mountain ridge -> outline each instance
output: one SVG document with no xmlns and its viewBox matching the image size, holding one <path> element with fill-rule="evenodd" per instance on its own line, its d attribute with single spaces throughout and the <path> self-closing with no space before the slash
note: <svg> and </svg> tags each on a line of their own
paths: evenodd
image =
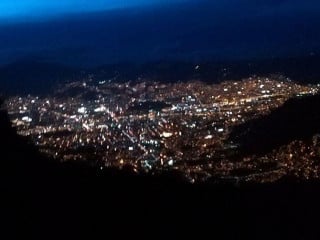
<svg viewBox="0 0 320 240">
<path fill-rule="evenodd" d="M 279 108 L 272 111 L 269 115 L 260 117 L 237 126 L 234 128 L 229 137 L 229 141 L 232 141 L 240 145 L 239 153 L 246 155 L 262 155 L 270 152 L 282 146 L 297 140 L 304 141 L 309 141 L 315 135 L 320 134 L 320 94 L 312 96 L 307 96 L 290 99 Z"/>
<path fill-rule="evenodd" d="M 50 93 L 54 87 L 61 83 L 76 80 L 86 80 L 89 75 L 93 75 L 95 80 L 106 80 L 110 79 L 121 82 L 132 81 L 148 81 L 171 82 L 199 80 L 211 84 L 229 80 L 239 80 L 256 75 L 257 76 L 269 76 L 273 74 L 282 75 L 302 84 L 318 84 L 320 77 L 320 71 L 318 67 L 320 64 L 320 57 L 316 55 L 311 56 L 287 58 L 275 58 L 260 60 L 226 61 L 227 62 L 213 60 L 203 61 L 158 61 L 142 63 L 134 63 L 126 62 L 101 65 L 96 67 L 88 68 L 76 67 L 54 62 L 43 61 L 35 59 L 19 61 L 0 67 L 0 73 L 1 85 L 0 92 L 6 95 L 19 94 L 40 94 L 44 95 Z"/>
</svg>

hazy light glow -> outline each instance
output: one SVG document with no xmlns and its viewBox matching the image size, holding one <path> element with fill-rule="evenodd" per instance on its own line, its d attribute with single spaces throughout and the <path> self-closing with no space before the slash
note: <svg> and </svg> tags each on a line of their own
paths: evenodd
<svg viewBox="0 0 320 240">
<path fill-rule="evenodd" d="M 39 17 L 50 16 L 60 14 L 77 13 L 112 9 L 133 7 L 136 6 L 144 6 L 156 4 L 160 4 L 173 2 L 178 0 L 168 1 L 170 0 L 69 0 L 65 1 L 49 0 L 0 0 L 0 18 L 10 18 L 29 17 L 27 16 L 35 17 Z"/>
</svg>

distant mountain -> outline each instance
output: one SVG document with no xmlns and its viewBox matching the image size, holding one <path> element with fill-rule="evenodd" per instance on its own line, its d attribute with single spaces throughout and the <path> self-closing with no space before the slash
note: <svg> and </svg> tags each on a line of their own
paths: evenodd
<svg viewBox="0 0 320 240">
<path fill-rule="evenodd" d="M 112 79 L 118 81 L 126 81 L 130 80 L 135 81 L 139 79 L 146 80 L 153 80 L 163 82 L 174 82 L 181 81 L 200 80 L 209 83 L 215 83 L 227 80 L 240 80 L 255 75 L 259 76 L 282 75 L 303 84 L 314 83 L 320 83 L 320 56 L 316 55 L 308 56 L 288 58 L 276 58 L 229 61 L 213 61 L 215 60 L 187 62 L 189 61 L 160 61 L 141 64 L 110 64 L 91 69 L 90 72 L 94 74 L 97 79 L 101 80 Z"/>
<path fill-rule="evenodd" d="M 31 60 L 22 60 L 0 67 L 0 77 L 1 81 L 0 88 L 0 92 L 3 92 L 5 94 L 44 94 L 51 90 L 51 88 L 59 83 L 74 79 L 78 79 L 80 75 L 80 71 L 74 68 L 65 66 L 61 64 L 48 62 L 44 62 Z"/>
<path fill-rule="evenodd" d="M 203 81 L 209 83 L 216 83 L 227 80 L 240 80 L 255 75 L 259 76 L 282 75 L 303 84 L 320 82 L 320 56 L 316 55 L 292 58 L 272 58 L 260 60 L 227 61 L 229 62 L 215 61 L 191 62 L 183 61 L 162 61 L 143 63 L 130 63 L 109 64 L 91 68 L 72 67 L 57 63 L 46 62 L 33 60 L 25 60 L 16 62 L 0 67 L 0 93 L 3 92 L 7 94 L 46 94 L 52 92 L 53 88 L 57 87 L 58 83 L 63 83 L 67 81 L 86 79 L 89 74 L 93 75 L 95 80 L 111 80 L 116 82 L 137 81 L 150 81 L 171 82 L 197 80 Z"/>
<path fill-rule="evenodd" d="M 289 143 L 295 140 L 307 140 L 311 139 L 313 135 L 320 134 L 320 95 L 313 96 L 310 96 L 298 98 L 290 99 L 281 107 L 272 111 L 269 115 L 255 119 L 241 125 L 235 127 L 230 136 L 230 140 L 236 143 L 240 144 L 240 152 L 246 155 L 255 154 L 265 154 L 271 151 Z"/>
</svg>

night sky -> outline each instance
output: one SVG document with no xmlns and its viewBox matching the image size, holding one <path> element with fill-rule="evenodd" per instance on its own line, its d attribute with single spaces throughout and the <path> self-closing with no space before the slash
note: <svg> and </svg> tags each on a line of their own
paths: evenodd
<svg viewBox="0 0 320 240">
<path fill-rule="evenodd" d="M 318 0 L 254 0 L 223 0 L 219 1 L 209 0 L 121 0 L 71 0 L 67 1 L 29 0 L 0 0 L 0 65 L 29 58 L 62 63 L 77 66 L 88 66 L 125 61 L 132 62 L 141 62 L 174 59 L 192 61 L 199 61 L 207 59 L 251 59 L 275 57 L 300 56 L 319 53 L 320 45 L 320 4 Z"/>
<path fill-rule="evenodd" d="M 26 19 L 30 17 L 41 19 L 49 17 L 53 15 L 59 15 L 73 13 L 79 13 L 96 11 L 101 10 L 105 10 L 143 6 L 161 5 L 170 3 L 184 1 L 182 0 L 115 0 L 69 0 L 65 1 L 47 0 L 0 0 L 0 16 L 5 19 L 15 20 L 19 20 Z"/>
</svg>

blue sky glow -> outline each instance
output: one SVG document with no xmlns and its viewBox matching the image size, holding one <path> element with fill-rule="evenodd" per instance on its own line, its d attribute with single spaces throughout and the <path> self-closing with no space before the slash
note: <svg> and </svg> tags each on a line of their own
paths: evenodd
<svg viewBox="0 0 320 240">
<path fill-rule="evenodd" d="M 107 10 L 121 8 L 125 8 L 137 6 L 146 6 L 150 5 L 177 2 L 180 0 L 175 0 L 171 1 L 167 0 L 64 0 L 60 1 L 54 0 L 0 0 L 0 18 L 10 18 L 39 17 L 50 16 L 60 14 L 76 13 L 97 11 L 102 10 Z"/>
</svg>

